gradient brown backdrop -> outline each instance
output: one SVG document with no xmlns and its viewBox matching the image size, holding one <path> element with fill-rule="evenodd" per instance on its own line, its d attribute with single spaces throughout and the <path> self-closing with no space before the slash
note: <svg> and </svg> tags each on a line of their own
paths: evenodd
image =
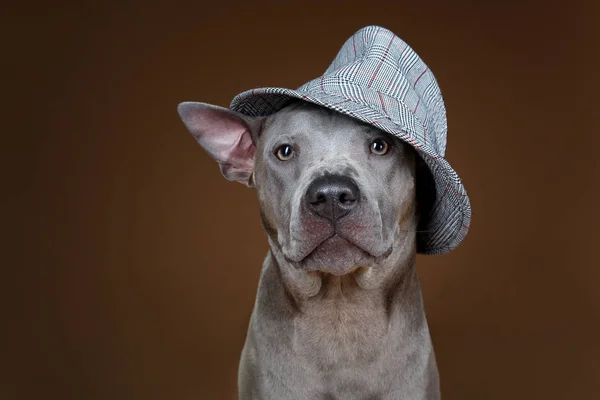
<svg viewBox="0 0 600 400">
<path fill-rule="evenodd" d="M 444 399 L 600 399 L 599 192 L 598 49 L 598 7 L 577 1 L 439 1 L 272 3 L 124 2 L 105 5 L 24 3 L 21 7 L 6 6 L 2 35 L 4 74 L 3 106 L 2 209 L 5 235 L 2 254 L 3 298 L 0 399 L 235 399 L 238 360 L 254 298 L 260 266 L 268 247 L 261 231 L 254 192 L 222 178 L 218 169 L 184 128 L 175 110 L 178 101 L 195 100 L 226 106 L 236 93 L 259 86 L 296 87 L 323 72 L 347 37 L 363 25 L 378 24 L 393 30 L 416 50 L 436 74 L 447 103 L 449 123 L 448 158 L 465 183 L 473 205 L 472 227 L 466 241 L 451 255 L 418 258 L 428 317 L 438 358 Z"/>
</svg>

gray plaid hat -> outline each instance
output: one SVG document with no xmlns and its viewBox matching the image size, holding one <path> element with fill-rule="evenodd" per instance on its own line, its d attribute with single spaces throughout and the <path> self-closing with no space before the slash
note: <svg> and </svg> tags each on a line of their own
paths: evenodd
<svg viewBox="0 0 600 400">
<path fill-rule="evenodd" d="M 419 180 L 419 171 L 417 177 L 417 194 L 419 201 L 429 204 L 417 230 L 417 252 L 424 254 L 444 254 L 456 248 L 466 235 L 469 227 L 471 212 L 469 199 L 458 175 L 444 158 L 446 143 L 447 124 L 445 107 L 440 89 L 433 74 L 411 47 L 389 30 L 376 26 L 368 26 L 361 29 L 348 39 L 324 74 L 294 90 L 282 88 L 262 88 L 250 90 L 237 95 L 232 101 L 229 109 L 251 116 L 266 116 L 276 112 L 296 98 L 331 109 L 368 123 L 399 138 L 413 147 L 425 163 L 428 179 Z"/>
</svg>

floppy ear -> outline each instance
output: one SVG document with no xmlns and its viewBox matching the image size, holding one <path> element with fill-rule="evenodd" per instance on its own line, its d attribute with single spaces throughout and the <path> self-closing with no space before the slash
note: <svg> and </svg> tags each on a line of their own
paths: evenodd
<svg viewBox="0 0 600 400">
<path fill-rule="evenodd" d="M 178 105 L 178 112 L 186 126 L 198 142 L 219 165 L 222 173 L 228 180 L 235 181 L 252 186 L 251 178 L 254 165 L 254 157 L 256 149 L 254 142 L 258 136 L 264 117 L 249 117 L 222 107 L 196 102 L 183 102 Z"/>
</svg>

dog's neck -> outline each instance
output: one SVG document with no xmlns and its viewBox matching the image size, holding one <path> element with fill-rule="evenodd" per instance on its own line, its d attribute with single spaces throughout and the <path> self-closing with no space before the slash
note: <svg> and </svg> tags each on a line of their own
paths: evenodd
<svg viewBox="0 0 600 400">
<path fill-rule="evenodd" d="M 381 352 L 385 352 L 395 347 L 414 345 L 408 338 L 415 338 L 429 342 L 429 334 L 424 313 L 420 287 L 415 267 L 416 253 L 415 238 L 409 235 L 398 246 L 384 265 L 368 269 L 358 267 L 354 272 L 340 276 L 334 276 L 316 271 L 310 272 L 295 269 L 281 261 L 276 246 L 267 256 L 262 272 L 259 294 L 256 305 L 264 313 L 271 314 L 273 323 L 278 325 L 277 334 L 289 337 L 296 351 L 324 369 L 380 357 Z"/>
</svg>

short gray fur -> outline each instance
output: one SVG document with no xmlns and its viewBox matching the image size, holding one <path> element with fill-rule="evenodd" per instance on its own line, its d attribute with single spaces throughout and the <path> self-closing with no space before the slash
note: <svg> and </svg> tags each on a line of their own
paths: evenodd
<svg viewBox="0 0 600 400">
<path fill-rule="evenodd" d="M 218 162 L 225 177 L 255 188 L 258 195 L 261 218 L 271 247 L 262 266 L 257 296 L 239 366 L 239 399 L 368 400 L 439 399 L 439 377 L 415 267 L 418 214 L 415 177 L 417 158 L 413 149 L 398 139 L 374 127 L 331 110 L 297 100 L 269 117 L 249 117 L 227 109 L 202 103 L 180 103 L 179 112 L 185 124 L 205 150 Z M 304 200 L 309 184 L 326 174 L 349 177 L 360 189 L 360 201 L 349 214 L 336 221 L 330 221 L 312 213 Z M 373 140 L 381 138 L 392 145 L 386 155 L 371 154 L 369 147 Z M 281 161 L 274 154 L 281 144 L 290 144 L 296 152 L 290 161 Z"/>
</svg>

